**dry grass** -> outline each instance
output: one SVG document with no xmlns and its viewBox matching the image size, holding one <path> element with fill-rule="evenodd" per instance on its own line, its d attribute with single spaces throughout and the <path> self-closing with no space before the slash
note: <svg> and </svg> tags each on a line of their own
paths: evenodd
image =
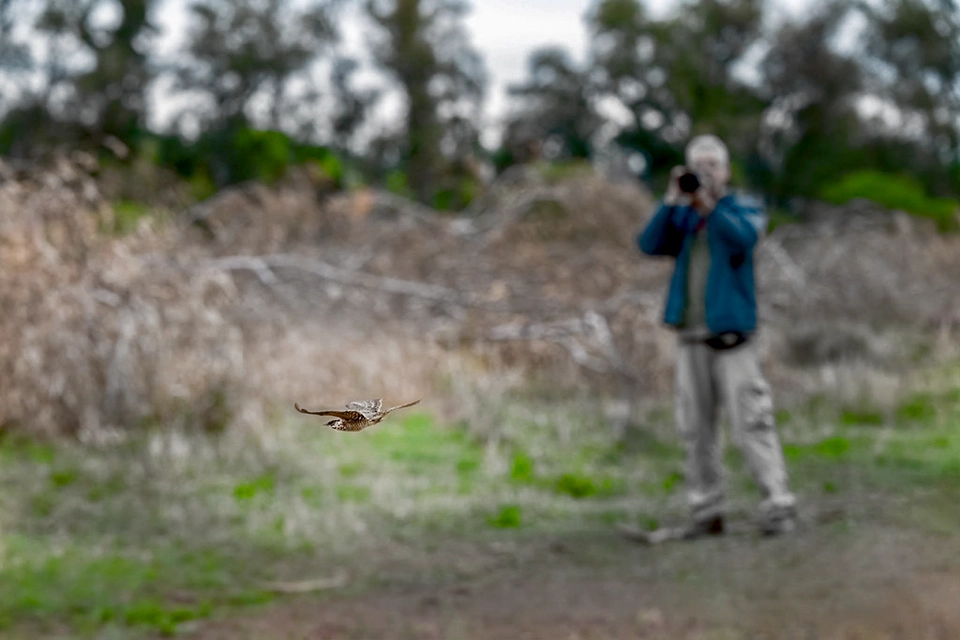
<svg viewBox="0 0 960 640">
<path fill-rule="evenodd" d="M 239 411 L 244 363 L 243 335 L 225 313 L 238 297 L 238 291 L 227 275 L 168 265 L 158 268 L 143 248 L 170 250 L 174 229 L 143 226 L 135 237 L 115 239 L 97 232 L 112 212 L 92 181 L 76 166 L 63 161 L 51 172 L 40 172 L 0 184 L 0 303 L 6 312 L 0 317 L 0 372 L 5 382 L 0 392 L 0 423 L 9 428 L 20 427 L 39 434 L 73 434 L 92 438 L 148 421 L 206 427 L 224 426 Z"/>
<path fill-rule="evenodd" d="M 521 388 L 554 398 L 578 393 L 608 396 L 626 404 L 626 420 L 644 402 L 671 392 L 673 336 L 660 322 L 670 263 L 639 256 L 633 238 L 653 209 L 652 197 L 634 184 L 612 184 L 585 170 L 557 180 L 533 168 L 497 182 L 468 216 L 446 217 L 369 190 L 319 200 L 308 175 L 295 173 L 277 188 L 243 184 L 181 214 L 147 214 L 127 236 L 108 235 L 117 214 L 89 173 L 89 159 L 74 158 L 0 182 L 0 325 L 0 424 L 37 433 L 100 436 L 148 422 L 184 429 L 219 429 L 238 421 L 255 430 L 263 427 L 265 406 L 276 403 L 338 404 L 355 397 L 433 397 L 446 416 L 489 420 L 488 406 Z M 758 267 L 766 368 L 777 389 L 799 397 L 835 385 L 844 372 L 886 391 L 903 368 L 941 356 L 960 330 L 958 241 L 897 218 L 856 216 L 779 229 L 761 248 Z M 234 256 L 284 256 L 288 262 L 258 270 L 225 270 L 215 259 Z M 333 277 L 290 266 L 292 259 L 337 270 Z"/>
</svg>

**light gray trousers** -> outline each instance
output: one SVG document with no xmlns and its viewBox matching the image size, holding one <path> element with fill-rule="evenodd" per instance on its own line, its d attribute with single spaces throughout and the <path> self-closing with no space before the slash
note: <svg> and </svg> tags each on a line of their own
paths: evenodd
<svg viewBox="0 0 960 640">
<path fill-rule="evenodd" d="M 676 422 L 687 449 L 686 477 L 688 500 L 694 520 L 705 520 L 723 513 L 722 449 L 719 428 L 719 409 L 722 403 L 727 409 L 734 441 L 743 452 L 750 470 L 763 495 L 760 507 L 761 517 L 777 517 L 786 510 L 792 511 L 795 507 L 795 498 L 788 489 L 788 480 L 781 446 L 775 428 L 771 390 L 760 369 L 755 345 L 752 341 L 733 349 L 718 351 L 700 342 L 686 342 L 681 338 L 678 344 L 676 376 Z"/>
</svg>

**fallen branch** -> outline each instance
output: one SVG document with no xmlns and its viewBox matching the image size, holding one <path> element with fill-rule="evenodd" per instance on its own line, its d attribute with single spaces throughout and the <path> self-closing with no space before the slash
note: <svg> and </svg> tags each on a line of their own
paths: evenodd
<svg viewBox="0 0 960 640">
<path fill-rule="evenodd" d="M 234 271 L 244 270 L 253 272 L 264 285 L 275 286 L 280 282 L 274 271 L 278 269 L 294 269 L 339 284 L 364 288 L 369 290 L 424 299 L 453 306 L 473 308 L 495 313 L 520 313 L 555 312 L 564 308 L 555 301 L 525 299 L 502 302 L 485 300 L 479 295 L 433 284 L 365 273 L 356 269 L 342 267 L 307 257 L 290 254 L 272 254 L 261 256 L 232 256 L 203 261 L 200 266 L 211 270 Z"/>
<path fill-rule="evenodd" d="M 776 241 L 769 241 L 761 246 L 764 251 L 774 259 L 787 279 L 800 288 L 806 287 L 808 283 L 807 278 L 805 273 L 783 248 L 780 242 Z"/>
<path fill-rule="evenodd" d="M 316 260 L 290 254 L 276 254 L 265 256 L 235 256 L 216 259 L 205 262 L 203 266 L 208 269 L 229 271 L 238 270 L 248 270 L 254 272 L 264 284 L 271 284 L 277 281 L 272 269 L 284 268 L 302 271 L 337 283 L 395 294 L 403 295 L 465 306 L 471 306 L 477 303 L 455 290 L 440 286 L 395 278 L 374 275 L 340 267 Z"/>
<path fill-rule="evenodd" d="M 348 584 L 348 575 L 344 572 L 340 572 L 332 577 L 311 580 L 295 581 L 268 582 L 261 585 L 264 589 L 275 593 L 292 594 L 301 594 L 342 588 Z"/>
</svg>

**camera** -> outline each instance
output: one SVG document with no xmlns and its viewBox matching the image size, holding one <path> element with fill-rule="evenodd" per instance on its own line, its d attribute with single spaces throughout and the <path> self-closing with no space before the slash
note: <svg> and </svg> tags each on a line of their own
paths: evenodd
<svg viewBox="0 0 960 640">
<path fill-rule="evenodd" d="M 678 186 L 683 193 L 692 194 L 696 192 L 701 187 L 701 181 L 695 173 L 687 171 L 678 178 Z"/>
</svg>

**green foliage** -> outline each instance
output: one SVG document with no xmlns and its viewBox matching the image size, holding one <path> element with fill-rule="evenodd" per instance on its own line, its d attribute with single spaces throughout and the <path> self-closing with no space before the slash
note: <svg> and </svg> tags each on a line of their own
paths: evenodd
<svg viewBox="0 0 960 640">
<path fill-rule="evenodd" d="M 929 393 L 918 393 L 908 398 L 897 407 L 896 412 L 896 418 L 898 423 L 903 423 L 907 424 L 916 423 L 930 423 L 935 420 L 937 413 L 935 402 L 935 398 Z"/>
<path fill-rule="evenodd" d="M 238 131 L 231 140 L 232 174 L 232 181 L 255 180 L 271 184 L 282 178 L 293 159 L 293 143 L 287 135 L 276 131 L 261 131 L 245 128 Z"/>
<path fill-rule="evenodd" d="M 371 490 L 369 486 L 357 485 L 345 485 L 337 485 L 336 491 L 338 500 L 342 502 L 353 502 L 360 503 L 367 502 L 370 498 L 371 494 Z"/>
<path fill-rule="evenodd" d="M 851 448 L 850 440 L 842 436 L 836 436 L 825 439 L 818 443 L 813 448 L 813 452 L 823 457 L 830 458 L 841 458 L 847 455 Z"/>
<path fill-rule="evenodd" d="M 323 177 L 328 184 L 333 185 L 344 185 L 347 179 L 345 166 L 342 160 L 335 154 L 325 149 L 320 148 L 316 148 L 318 157 L 312 157 L 304 153 L 298 153 L 297 157 L 306 156 L 305 163 L 313 169 L 316 175 Z"/>
<path fill-rule="evenodd" d="M 585 475 L 577 473 L 565 473 L 558 478 L 555 484 L 555 489 L 558 493 L 568 495 L 575 498 L 585 498 L 595 495 L 598 491 L 597 487 L 593 479 Z"/>
<path fill-rule="evenodd" d="M 593 174 L 593 169 L 589 162 L 580 159 L 552 162 L 543 162 L 536 165 L 539 173 L 546 181 L 552 184 L 556 184 L 570 179 L 574 177 Z"/>
<path fill-rule="evenodd" d="M 912 176 L 904 174 L 895 175 L 868 170 L 851 172 L 835 182 L 824 187 L 821 192 L 821 197 L 828 202 L 839 205 L 845 204 L 856 198 L 868 199 L 890 209 L 902 210 L 914 215 L 933 219 L 941 231 L 956 230 L 957 226 L 956 214 L 960 208 L 960 201 L 944 198 L 934 198 L 927 196 L 921 183 Z"/>
<path fill-rule="evenodd" d="M 386 186 L 387 190 L 395 194 L 410 198 L 415 197 L 410 186 L 407 173 L 401 170 L 394 170 L 387 175 L 386 182 Z"/>
<path fill-rule="evenodd" d="M 768 234 L 773 232 L 780 227 L 800 222 L 800 218 L 794 214 L 782 208 L 776 207 L 769 211 L 768 220 Z"/>
<path fill-rule="evenodd" d="M 112 227 L 108 231 L 115 235 L 124 235 L 134 230 L 141 219 L 149 215 L 150 211 L 149 207 L 145 204 L 129 200 L 121 200 L 113 205 L 113 209 L 114 217 Z"/>
<path fill-rule="evenodd" d="M 495 516 L 488 518 L 488 523 L 492 526 L 503 529 L 516 528 L 521 527 L 521 508 L 517 505 L 506 505 L 500 508 L 499 513 Z"/>
<path fill-rule="evenodd" d="M 15 108 L 5 113 L 0 121 L 0 156 L 30 156 L 39 149 L 51 144 L 59 138 L 73 140 L 73 136 L 68 136 L 64 126 L 56 121 L 53 117 L 42 105 L 34 104 Z M 0 100 L 0 108 L 8 106 Z"/>
<path fill-rule="evenodd" d="M 238 484 L 234 487 L 233 493 L 234 497 L 237 501 L 251 501 L 259 495 L 268 495 L 273 494 L 275 487 L 275 481 L 273 475 L 263 475 L 251 481 Z"/>
<path fill-rule="evenodd" d="M 355 477 L 365 470 L 365 465 L 359 462 L 352 462 L 350 463 L 345 463 L 340 465 L 339 470 L 340 476 L 343 478 L 348 478 Z"/>
<path fill-rule="evenodd" d="M 154 600 L 144 600 L 133 603 L 122 612 L 122 618 L 128 626 L 145 626 L 154 628 L 164 636 L 176 636 L 178 624 L 209 616 L 212 610 L 212 606 L 209 602 L 193 607 L 168 607 Z M 111 620 L 116 616 L 110 608 L 106 608 L 101 611 L 101 619 Z"/>
<path fill-rule="evenodd" d="M 205 170 L 200 170 L 193 174 L 187 177 L 191 195 L 198 201 L 202 201 L 214 195 L 217 190 L 217 186 Z"/>
<path fill-rule="evenodd" d="M 209 197 L 220 187 L 252 180 L 272 184 L 283 178 L 292 166 L 307 166 L 315 178 L 330 188 L 342 188 L 347 175 L 344 159 L 327 147 L 299 143 L 282 132 L 243 127 L 233 131 L 207 132 L 195 141 L 189 142 L 175 136 L 156 137 L 155 162 L 161 166 L 169 168 L 188 181 L 192 193 L 199 201 Z"/>
<path fill-rule="evenodd" d="M 534 478 L 534 462 L 530 457 L 523 453 L 518 453 L 514 455 L 511 467 L 510 476 L 513 481 L 523 483 L 531 482 Z"/>
<path fill-rule="evenodd" d="M 818 458 L 828 460 L 837 460 L 846 458 L 851 451 L 852 444 L 849 438 L 843 435 L 836 435 L 824 439 L 813 444 L 803 445 L 788 443 L 783 446 L 784 455 L 787 460 L 796 461 Z"/>
<path fill-rule="evenodd" d="M 675 471 L 667 475 L 662 484 L 664 491 L 668 493 L 673 492 L 676 487 L 682 484 L 684 477 L 681 473 Z"/>
<path fill-rule="evenodd" d="M 878 426 L 883 425 L 885 421 L 883 413 L 877 410 L 865 406 L 860 408 L 847 408 L 842 411 L 839 419 L 841 424 L 846 425 L 853 425 Z"/>
<path fill-rule="evenodd" d="M 478 456 L 475 455 L 470 452 L 466 452 L 457 462 L 456 467 L 457 474 L 463 479 L 467 479 L 473 476 L 481 467 L 481 462 Z"/>
<path fill-rule="evenodd" d="M 55 487 L 65 487 L 77 481 L 77 472 L 73 469 L 59 469 L 61 470 L 51 471 L 50 476 L 50 482 Z"/>
<path fill-rule="evenodd" d="M 459 211 L 464 209 L 476 198 L 480 191 L 481 187 L 478 181 L 471 178 L 466 177 L 456 181 L 453 186 L 439 188 L 434 195 L 433 207 L 440 211 Z"/>
</svg>

